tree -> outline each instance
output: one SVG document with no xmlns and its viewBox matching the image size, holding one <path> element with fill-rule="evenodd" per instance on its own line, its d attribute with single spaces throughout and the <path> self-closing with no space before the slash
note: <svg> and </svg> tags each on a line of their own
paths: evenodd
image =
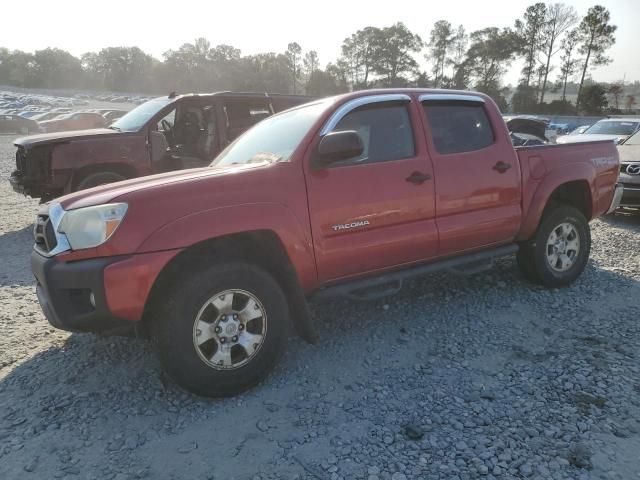
<svg viewBox="0 0 640 480">
<path fill-rule="evenodd" d="M 608 89 L 608 93 L 609 93 L 613 96 L 616 110 L 619 110 L 619 102 L 620 98 L 624 92 L 624 88 L 622 85 L 618 84 L 611 84 Z"/>
<path fill-rule="evenodd" d="M 292 86 L 293 94 L 297 94 L 297 85 L 299 80 L 300 74 L 300 59 L 302 50 L 299 44 L 294 42 L 288 44 L 288 47 L 285 55 L 289 62 L 292 78 Z"/>
<path fill-rule="evenodd" d="M 432 71 L 434 75 L 434 87 L 438 88 L 443 83 L 445 66 L 447 62 L 447 55 L 452 46 L 452 43 L 455 38 L 455 34 L 450 23 L 445 20 L 440 20 L 435 23 L 433 28 L 430 33 L 430 39 L 428 44 L 429 52 L 426 58 L 431 60 L 433 64 Z"/>
<path fill-rule="evenodd" d="M 578 35 L 578 31 L 574 29 L 566 35 L 562 42 L 561 47 L 562 52 L 560 69 L 561 73 L 562 91 L 562 101 L 566 101 L 566 96 L 567 84 L 569 77 L 575 73 L 578 61 L 578 60 L 574 58 L 575 49 L 578 43 L 579 38 Z"/>
<path fill-rule="evenodd" d="M 617 27 L 609 24 L 610 18 L 609 11 L 602 6 L 596 5 L 588 10 L 587 14 L 582 20 L 578 28 L 578 35 L 580 47 L 579 51 L 586 56 L 584 60 L 581 78 L 578 91 L 578 96 L 576 104 L 577 111 L 582 101 L 581 95 L 587 70 L 591 61 L 591 65 L 604 65 L 610 62 L 609 58 L 603 53 L 615 43 L 615 38 L 614 34 Z"/>
<path fill-rule="evenodd" d="M 342 56 L 338 63 L 342 65 L 347 73 L 351 84 L 355 88 L 368 88 L 369 77 L 373 69 L 374 58 L 380 33 L 380 29 L 375 27 L 366 27 L 352 35 L 344 40 L 341 48 Z"/>
<path fill-rule="evenodd" d="M 326 71 L 319 69 L 314 70 L 307 81 L 306 93 L 310 95 L 320 96 L 329 95 L 333 95 L 347 91 L 348 89 L 346 82 L 342 82 L 340 78 L 334 75 L 335 71 L 328 67 Z"/>
<path fill-rule="evenodd" d="M 538 108 L 536 92 L 534 87 L 520 84 L 516 88 L 516 90 L 511 99 L 511 105 L 513 113 L 537 113 L 537 106 Z"/>
<path fill-rule="evenodd" d="M 630 94 L 626 96 L 625 103 L 625 108 L 629 111 L 633 109 L 637 102 L 635 96 Z"/>
<path fill-rule="evenodd" d="M 465 63 L 476 81 L 476 88 L 482 91 L 487 90 L 495 90 L 500 83 L 502 77 L 521 48 L 521 38 L 509 28 L 500 30 L 495 27 L 491 27 L 473 32 L 470 36 L 471 44 L 467 52 Z"/>
<path fill-rule="evenodd" d="M 551 67 L 551 59 L 558 51 L 558 40 L 565 32 L 576 24 L 578 20 L 577 14 L 574 8 L 561 3 L 555 3 L 546 8 L 546 12 L 545 21 L 541 32 L 542 38 L 542 51 L 544 60 L 544 75 L 540 95 L 540 104 L 544 103 L 544 98 L 548 77 Z"/>
<path fill-rule="evenodd" d="M 546 19 L 546 6 L 542 1 L 528 7 L 523 16 L 523 20 L 516 20 L 515 25 L 516 31 L 522 42 L 522 52 L 525 60 L 525 64 L 522 70 L 522 77 L 521 81 L 525 86 L 529 86 L 531 82 L 531 78 L 535 73 L 537 61 L 537 56 L 543 45 L 542 34 Z"/>
<path fill-rule="evenodd" d="M 411 54 L 421 51 L 423 44 L 421 38 L 417 34 L 413 34 L 403 23 L 399 22 L 391 26 L 381 29 L 374 43 L 374 59 L 373 68 L 374 72 L 382 77 L 382 86 L 391 87 L 405 85 L 407 81 L 406 75 L 417 73 L 418 64 Z"/>
<path fill-rule="evenodd" d="M 308 78 L 319 68 L 319 61 L 317 52 L 315 50 L 311 50 L 305 54 L 303 62 L 305 70 L 305 73 Z"/>
<path fill-rule="evenodd" d="M 464 89 L 468 83 L 469 77 L 468 68 L 465 68 L 465 57 L 469 38 L 463 26 L 460 24 L 451 42 L 451 55 L 447 62 L 452 68 L 451 79 L 444 86 L 447 88 L 451 88 Z"/>
<path fill-rule="evenodd" d="M 602 114 L 604 109 L 608 106 L 608 101 L 606 95 L 606 90 L 601 84 L 594 84 L 584 87 L 580 103 L 582 113 L 589 115 L 598 115 Z"/>
</svg>

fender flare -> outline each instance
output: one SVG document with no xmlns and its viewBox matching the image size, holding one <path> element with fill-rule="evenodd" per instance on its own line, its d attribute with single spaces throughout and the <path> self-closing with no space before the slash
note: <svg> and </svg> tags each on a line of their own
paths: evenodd
<svg viewBox="0 0 640 480">
<path fill-rule="evenodd" d="M 585 163 L 574 163 L 552 169 L 537 186 L 534 194 L 528 206 L 524 205 L 524 210 L 527 212 L 524 218 L 519 232 L 516 238 L 519 241 L 524 241 L 529 239 L 535 232 L 539 224 L 545 209 L 553 193 L 562 185 L 573 182 L 584 182 L 588 185 L 590 196 L 592 211 L 595 211 L 595 201 L 597 194 L 595 187 L 596 171 L 593 165 Z"/>
</svg>

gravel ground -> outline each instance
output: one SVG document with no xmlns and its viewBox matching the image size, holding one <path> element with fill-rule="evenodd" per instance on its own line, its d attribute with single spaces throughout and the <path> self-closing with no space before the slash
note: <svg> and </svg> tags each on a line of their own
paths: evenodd
<svg viewBox="0 0 640 480">
<path fill-rule="evenodd" d="M 183 392 L 163 375 L 147 341 L 130 338 L 109 338 L 57 331 L 49 326 L 38 307 L 27 259 L 32 245 L 31 226 L 38 203 L 13 193 L 6 180 L 13 166 L 12 138 L 0 136 L 0 478 L 167 479 L 448 479 L 640 479 L 640 390 L 638 302 L 640 295 L 640 216 L 620 216 L 593 223 L 593 256 L 584 275 L 570 288 L 551 291 L 529 285 L 519 276 L 513 259 L 501 260 L 491 272 L 467 277 L 445 274 L 411 282 L 400 294 L 382 301 L 356 304 L 342 300 L 311 305 L 322 339 L 315 347 L 293 337 L 280 364 L 265 383 L 236 398 L 210 401 Z"/>
</svg>

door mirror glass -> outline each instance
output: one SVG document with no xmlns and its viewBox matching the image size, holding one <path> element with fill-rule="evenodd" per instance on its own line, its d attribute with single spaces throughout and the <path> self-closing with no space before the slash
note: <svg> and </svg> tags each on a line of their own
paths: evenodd
<svg viewBox="0 0 640 480">
<path fill-rule="evenodd" d="M 318 146 L 317 154 L 316 158 L 318 166 L 328 165 L 332 163 L 360 156 L 364 150 L 364 145 L 361 137 L 355 130 L 349 130 L 345 131 L 331 132 L 323 137 Z"/>
</svg>

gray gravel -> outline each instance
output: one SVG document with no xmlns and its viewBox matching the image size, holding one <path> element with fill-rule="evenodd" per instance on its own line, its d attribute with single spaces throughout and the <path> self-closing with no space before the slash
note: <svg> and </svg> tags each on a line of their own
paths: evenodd
<svg viewBox="0 0 640 480">
<path fill-rule="evenodd" d="M 311 305 L 322 339 L 315 347 L 292 337 L 284 359 L 264 384 L 234 399 L 205 400 L 183 392 L 163 375 L 147 341 L 64 333 L 48 326 L 37 304 L 27 258 L 31 248 L 31 226 L 38 204 L 11 191 L 6 179 L 14 165 L 10 137 L 0 137 L 0 478 L 165 479 L 450 479 L 633 479 L 640 473 L 640 389 L 638 301 L 640 294 L 640 216 L 620 216 L 592 223 L 594 244 L 592 258 L 584 275 L 570 288 L 549 291 L 523 282 L 511 258 L 498 263 L 493 271 L 469 277 L 444 274 L 412 282 L 399 294 L 386 300 L 355 304 L 343 300 Z"/>
</svg>

